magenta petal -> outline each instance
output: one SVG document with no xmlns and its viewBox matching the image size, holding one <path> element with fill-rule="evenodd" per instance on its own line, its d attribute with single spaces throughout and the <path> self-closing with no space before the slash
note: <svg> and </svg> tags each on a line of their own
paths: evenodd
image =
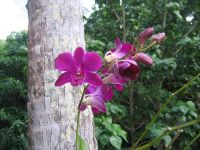
<svg viewBox="0 0 200 150">
<path fill-rule="evenodd" d="M 58 56 L 55 60 L 55 68 L 61 71 L 72 71 L 74 68 L 74 63 L 73 58 L 71 54 L 72 53 L 69 53 L 65 52 L 67 53 L 62 53 L 59 55 Z"/>
<path fill-rule="evenodd" d="M 104 82 L 106 83 L 119 84 L 123 84 L 127 81 L 119 77 L 115 77 L 117 76 L 113 74 L 110 74 L 104 78 Z"/>
<path fill-rule="evenodd" d="M 113 95 L 114 94 L 111 86 L 104 84 L 103 86 L 102 84 L 101 91 L 102 96 L 101 94 L 102 97 L 105 101 L 110 100 L 112 99 Z"/>
<path fill-rule="evenodd" d="M 115 89 L 121 92 L 123 91 L 123 86 L 119 84 L 114 84 Z"/>
<path fill-rule="evenodd" d="M 81 110 L 79 111 L 84 111 L 87 107 L 87 105 L 83 104 L 81 104 L 79 108 Z"/>
<path fill-rule="evenodd" d="M 84 55 L 83 60 L 83 70 L 86 71 L 96 71 L 101 68 L 102 64 L 102 60 L 100 56 L 95 52 L 88 52 Z"/>
<path fill-rule="evenodd" d="M 106 112 L 106 108 L 104 100 L 97 96 L 91 99 L 91 106 L 97 109 L 102 112 Z"/>
<path fill-rule="evenodd" d="M 122 44 L 122 46 L 120 52 L 127 54 L 128 54 L 132 47 L 132 45 L 128 43 L 126 43 Z"/>
<path fill-rule="evenodd" d="M 153 63 L 153 61 L 151 57 L 144 53 L 141 52 L 139 53 L 134 56 L 134 60 L 138 62 L 141 62 L 148 65 L 152 65 Z"/>
<path fill-rule="evenodd" d="M 95 92 L 97 88 L 98 87 L 94 86 L 89 85 L 87 88 L 85 93 L 87 94 L 91 94 Z"/>
<path fill-rule="evenodd" d="M 128 62 L 123 62 L 118 65 L 119 67 L 119 69 L 123 69 L 124 70 L 128 68 L 128 66 L 129 68 L 131 64 Z"/>
<path fill-rule="evenodd" d="M 120 51 L 121 52 L 115 52 L 112 54 L 114 59 L 115 60 L 123 58 L 126 54 L 127 53 L 124 53 Z"/>
<path fill-rule="evenodd" d="M 115 44 L 117 49 L 120 49 L 121 45 L 122 44 L 120 39 L 119 38 L 118 36 L 115 40 Z"/>
<path fill-rule="evenodd" d="M 92 111 L 95 115 L 96 114 L 100 112 L 97 108 L 93 107 L 92 106 Z"/>
<path fill-rule="evenodd" d="M 64 72 L 66 73 L 61 74 L 55 83 L 55 86 L 60 86 L 64 85 L 64 84 L 72 81 L 71 76 L 72 75 L 68 72 Z"/>
<path fill-rule="evenodd" d="M 88 83 L 95 86 L 99 86 L 102 85 L 102 80 L 100 76 L 96 73 L 87 72 L 86 74 L 85 72 L 84 82 Z"/>
<path fill-rule="evenodd" d="M 83 59 L 84 53 L 84 49 L 80 47 L 76 48 L 76 49 L 74 53 L 74 61 L 76 65 L 77 66 L 81 66 L 82 61 Z"/>
</svg>

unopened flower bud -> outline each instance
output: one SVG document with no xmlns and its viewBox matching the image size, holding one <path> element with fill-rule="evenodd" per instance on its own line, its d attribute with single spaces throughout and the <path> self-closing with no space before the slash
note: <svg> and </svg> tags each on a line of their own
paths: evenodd
<svg viewBox="0 0 200 150">
<path fill-rule="evenodd" d="M 153 61 L 151 57 L 144 53 L 140 52 L 141 53 L 138 53 L 133 57 L 136 62 L 141 62 L 148 65 L 152 65 L 153 63 Z"/>
<path fill-rule="evenodd" d="M 146 41 L 147 40 L 152 36 L 154 32 L 154 28 L 152 27 L 150 27 L 144 30 L 144 31 L 139 34 L 138 39 L 139 44 L 143 47 L 143 46 Z"/>
<path fill-rule="evenodd" d="M 159 33 L 152 36 L 153 40 L 154 41 L 156 41 L 159 45 L 163 40 L 164 42 L 165 37 L 165 33 L 163 32 L 164 33 Z"/>
</svg>

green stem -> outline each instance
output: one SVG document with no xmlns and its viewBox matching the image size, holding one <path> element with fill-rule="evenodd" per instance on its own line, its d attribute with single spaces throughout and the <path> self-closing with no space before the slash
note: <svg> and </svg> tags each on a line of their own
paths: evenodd
<svg viewBox="0 0 200 150">
<path fill-rule="evenodd" d="M 149 122 L 144 132 L 143 133 L 138 139 L 131 149 L 132 150 L 136 149 L 135 148 L 144 137 L 150 128 L 156 120 L 160 114 L 167 106 L 171 101 L 173 97 L 185 89 L 195 80 L 200 76 L 200 73 L 199 73 L 194 77 L 189 81 L 189 82 L 185 84 L 179 89 L 170 95 L 170 96 L 162 106 L 160 109 L 150 122 L 150 124 Z"/>
<path fill-rule="evenodd" d="M 144 150 L 152 146 L 158 142 L 163 136 L 170 132 L 180 129 L 193 125 L 200 122 L 200 118 L 199 118 L 197 119 L 196 119 L 192 121 L 186 123 L 176 126 L 167 128 L 162 134 L 151 141 L 151 142 L 144 145 L 135 149 L 136 150 Z"/>
<path fill-rule="evenodd" d="M 145 51 L 153 46 L 158 42 L 155 41 L 150 44 L 145 48 L 140 50 L 141 51 Z"/>
<path fill-rule="evenodd" d="M 199 138 L 200 138 L 200 133 L 196 135 L 190 142 L 184 149 L 184 150 L 188 150 L 191 145 Z"/>
<path fill-rule="evenodd" d="M 125 9 L 124 0 L 122 0 L 122 14 L 123 28 L 123 42 L 126 42 L 126 24 L 125 13 Z"/>
<path fill-rule="evenodd" d="M 183 131 L 182 129 L 180 130 L 178 130 L 176 134 L 173 139 L 172 139 L 170 143 L 166 148 L 166 150 L 172 149 L 171 148 L 172 144 L 173 144 Z"/>
<path fill-rule="evenodd" d="M 78 136 L 79 132 L 78 134 L 79 129 L 80 115 L 80 109 L 79 109 L 84 97 L 85 91 L 87 87 L 88 86 L 85 86 L 81 97 L 80 101 L 78 105 L 78 110 L 77 119 L 76 132 L 76 150 L 78 150 Z"/>
</svg>

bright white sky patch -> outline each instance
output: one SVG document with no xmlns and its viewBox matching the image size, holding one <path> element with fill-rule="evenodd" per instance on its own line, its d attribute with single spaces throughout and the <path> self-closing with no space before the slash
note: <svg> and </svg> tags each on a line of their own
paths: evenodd
<svg viewBox="0 0 200 150">
<path fill-rule="evenodd" d="M 187 16 L 186 19 L 188 22 L 192 21 L 194 17 L 191 15 L 189 16 Z"/>
<path fill-rule="evenodd" d="M 25 6 L 27 2 L 27 0 L 1 0 L 0 3 L 0 39 L 4 39 L 13 31 L 19 31 L 27 29 L 28 25 L 28 20 L 26 7 Z"/>
<path fill-rule="evenodd" d="M 0 39 L 5 39 L 12 31 L 19 32 L 17 31 L 27 30 L 28 28 L 28 18 L 26 6 L 27 2 L 27 0 L 0 0 Z M 87 8 L 89 14 L 90 14 L 92 10 L 92 6 L 94 5 L 94 0 L 82 0 L 82 4 L 84 8 Z"/>
</svg>

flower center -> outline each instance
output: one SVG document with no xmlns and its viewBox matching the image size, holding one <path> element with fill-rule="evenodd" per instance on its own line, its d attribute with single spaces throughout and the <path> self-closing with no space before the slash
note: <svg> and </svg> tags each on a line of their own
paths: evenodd
<svg viewBox="0 0 200 150">
<path fill-rule="evenodd" d="M 84 75 L 81 71 L 77 71 L 75 74 L 74 79 L 76 81 L 82 80 L 84 76 Z"/>
</svg>

